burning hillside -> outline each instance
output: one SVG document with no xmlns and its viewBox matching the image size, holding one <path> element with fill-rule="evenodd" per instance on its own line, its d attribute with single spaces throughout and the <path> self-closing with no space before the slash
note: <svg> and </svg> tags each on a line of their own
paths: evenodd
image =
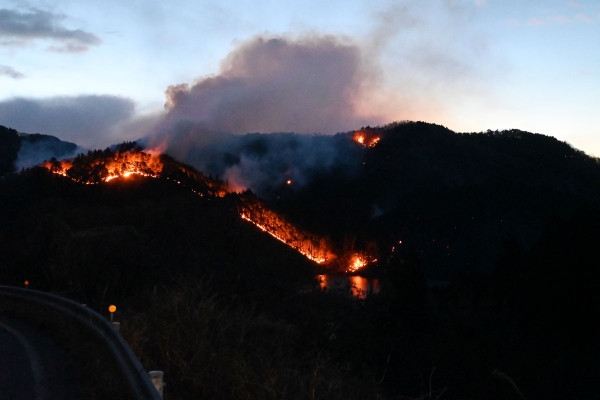
<svg viewBox="0 0 600 400">
<path fill-rule="evenodd" d="M 71 178 L 77 182 L 89 184 L 104 182 L 108 182 L 116 178 L 125 178 L 134 175 L 156 178 L 160 176 L 163 168 L 163 164 L 159 157 L 140 151 L 118 151 L 113 152 L 101 151 L 89 152 L 86 156 L 80 155 L 72 160 L 64 160 L 59 162 L 55 159 L 44 162 L 43 166 L 55 173 Z"/>
<path fill-rule="evenodd" d="M 365 147 L 375 147 L 381 139 L 380 133 L 378 133 L 371 129 L 367 128 L 362 129 L 354 132 L 352 136 L 353 140 L 357 143 Z"/>
<path fill-rule="evenodd" d="M 63 160 L 59 161 L 53 158 L 49 161 L 45 161 L 42 166 L 54 173 L 67 177 L 76 182 L 87 184 L 94 184 L 111 181 L 119 178 L 124 179 L 134 176 L 153 178 L 164 178 L 186 186 L 201 196 L 211 196 L 222 197 L 229 191 L 226 184 L 220 181 L 211 179 L 189 167 L 177 162 L 165 154 L 156 155 L 151 152 L 143 151 L 132 143 L 120 145 L 116 150 L 107 149 L 103 151 L 99 150 L 91 151 L 86 154 L 81 154 L 71 160 Z"/>
<path fill-rule="evenodd" d="M 369 259 L 366 255 L 352 251 L 349 255 L 338 256 L 332 245 L 324 238 L 299 229 L 280 215 L 270 209 L 250 192 L 238 194 L 231 190 L 225 182 L 211 179 L 189 167 L 179 163 L 164 154 L 157 155 L 143 151 L 134 144 L 124 144 L 113 150 L 95 151 L 82 154 L 71 160 L 58 160 L 52 159 L 43 163 L 44 167 L 52 172 L 69 178 L 79 183 L 90 184 L 108 183 L 118 179 L 127 179 L 133 176 L 167 179 L 187 187 L 199 196 L 222 197 L 229 193 L 235 195 L 238 214 L 242 219 L 251 223 L 314 262 L 353 274 L 367 264 Z"/>
<path fill-rule="evenodd" d="M 337 258 L 330 248 L 332 247 L 325 239 L 309 233 L 304 232 L 297 228 L 278 214 L 269 209 L 256 198 L 246 195 L 242 195 L 239 210 L 240 215 L 243 219 L 252 223 L 275 238 L 293 248 L 310 259 L 320 264 L 326 264 Z"/>
</svg>

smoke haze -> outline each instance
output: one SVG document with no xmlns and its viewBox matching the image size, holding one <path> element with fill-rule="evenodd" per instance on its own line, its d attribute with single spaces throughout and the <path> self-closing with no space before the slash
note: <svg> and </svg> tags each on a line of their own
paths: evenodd
<svg viewBox="0 0 600 400">
<path fill-rule="evenodd" d="M 63 140 L 76 143 L 85 148 L 97 148 L 107 142 L 121 142 L 128 139 L 119 127 L 133 117 L 135 106 L 131 100 L 115 96 L 78 96 L 76 97 L 57 97 L 39 100 L 38 99 L 16 98 L 0 102 L 0 121 L 22 132 L 33 133 L 42 133 L 56 136 Z"/>
<path fill-rule="evenodd" d="M 52 136 L 47 137 L 34 135 L 27 135 L 22 138 L 20 147 L 15 164 L 15 170 L 19 171 L 24 168 L 30 168 L 54 157 L 58 159 L 74 158 L 78 154 L 85 150 L 72 143 L 66 142 L 62 142 Z"/>
<path fill-rule="evenodd" d="M 341 135 L 319 135 L 290 133 L 252 134 L 241 135 L 212 133 L 206 132 L 203 136 L 207 141 L 201 144 L 180 147 L 172 146 L 167 150 L 169 154 L 177 153 L 176 158 L 183 157 L 190 164 L 210 175 L 219 177 L 227 181 L 232 189 L 238 191 L 250 189 L 264 198 L 273 198 L 284 186 L 288 191 L 302 187 L 321 173 L 329 172 L 334 168 L 348 174 L 358 171 L 361 159 L 356 154 L 358 147 Z"/>
</svg>

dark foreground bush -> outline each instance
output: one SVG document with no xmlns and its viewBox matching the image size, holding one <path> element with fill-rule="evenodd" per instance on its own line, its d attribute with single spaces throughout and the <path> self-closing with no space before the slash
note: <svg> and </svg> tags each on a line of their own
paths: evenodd
<svg viewBox="0 0 600 400">
<path fill-rule="evenodd" d="M 236 299 L 222 297 L 210 291 L 205 283 L 199 282 L 157 291 L 148 300 L 145 310 L 130 310 L 121 314 L 123 320 L 122 331 L 124 336 L 147 369 L 160 369 L 165 371 L 166 389 L 165 397 L 182 400 L 203 398 L 210 399 L 352 399 L 379 398 L 376 384 L 365 379 L 357 379 L 348 366 L 333 360 L 324 349 L 302 347 L 301 329 L 288 321 L 274 319 L 252 307 L 236 304 Z"/>
</svg>

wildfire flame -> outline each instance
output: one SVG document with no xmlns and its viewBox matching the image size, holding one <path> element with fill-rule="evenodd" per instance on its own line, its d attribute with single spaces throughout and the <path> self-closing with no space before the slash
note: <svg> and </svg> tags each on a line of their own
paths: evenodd
<svg viewBox="0 0 600 400">
<path fill-rule="evenodd" d="M 353 135 L 353 140 L 357 143 L 365 147 L 375 147 L 378 143 L 380 141 L 381 137 L 373 132 L 368 130 L 364 129 L 363 130 L 355 131 Z"/>
<path fill-rule="evenodd" d="M 99 183 L 98 181 L 108 182 L 114 179 L 122 177 L 128 177 L 136 175 L 155 178 L 159 176 L 163 168 L 163 164 L 158 157 L 145 152 L 137 151 L 126 151 L 124 152 L 116 151 L 108 157 L 102 157 L 102 153 L 97 154 L 93 153 L 87 154 L 92 161 L 85 160 L 85 167 L 82 167 L 84 157 L 76 158 L 72 160 L 64 160 L 58 161 L 54 160 L 42 162 L 42 166 L 54 173 L 88 184 L 93 183 Z M 95 171 L 94 175 L 86 171 Z"/>
<path fill-rule="evenodd" d="M 326 263 L 336 258 L 335 254 L 331 250 L 326 240 L 310 233 L 302 231 L 273 211 L 268 209 L 256 199 L 246 199 L 242 199 L 242 204 L 239 211 L 241 218 L 251 223 L 280 241 L 291 247 L 309 259 L 320 264 Z"/>
<path fill-rule="evenodd" d="M 359 254 L 355 254 L 351 257 L 350 262 L 348 268 L 345 272 L 352 273 L 353 273 L 357 271 L 363 267 L 367 264 L 366 258 L 363 256 Z"/>
<path fill-rule="evenodd" d="M 166 167 L 160 156 L 136 150 L 88 153 L 88 156 L 81 155 L 72 160 L 55 160 L 46 161 L 41 165 L 52 172 L 86 184 L 95 184 L 103 182 L 110 182 L 118 178 L 128 178 L 134 175 L 145 177 L 170 179 L 176 183 L 182 184 L 181 179 L 188 178 L 194 181 L 198 181 L 201 174 L 192 172 L 180 165 L 170 167 L 170 174 L 165 175 L 164 171 Z M 328 264 L 338 258 L 328 241 L 318 236 L 304 231 L 298 228 L 284 218 L 268 208 L 256 198 L 248 194 L 240 194 L 239 216 L 305 256 L 309 259 L 320 264 Z M 198 190 L 190 185 L 190 189 L 195 193 L 201 196 L 207 195 L 222 197 L 233 190 L 222 183 L 211 182 L 207 179 L 202 179 L 204 191 Z M 351 257 L 344 256 L 339 259 L 338 265 L 346 265 L 345 272 L 354 273 L 368 264 L 370 258 L 359 253 L 353 253 Z M 369 138 L 369 143 L 373 142 L 374 138 Z M 292 184 L 292 180 L 288 180 L 286 184 Z"/>
</svg>

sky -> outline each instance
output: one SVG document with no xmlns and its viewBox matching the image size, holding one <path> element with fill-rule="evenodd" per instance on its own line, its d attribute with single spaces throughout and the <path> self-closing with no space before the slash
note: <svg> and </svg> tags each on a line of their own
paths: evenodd
<svg viewBox="0 0 600 400">
<path fill-rule="evenodd" d="M 526 0 L 335 0 L 326 1 L 222 0 L 125 1 L 119 0 L 0 0 L 0 124 L 22 132 L 50 134 L 88 148 L 101 148 L 127 140 L 151 137 L 157 142 L 180 139 L 182 130 L 200 141 L 204 132 L 288 132 L 329 134 L 405 120 L 419 120 L 443 125 L 457 132 L 517 129 L 553 136 L 590 155 L 600 157 L 600 1 Z"/>
</svg>

